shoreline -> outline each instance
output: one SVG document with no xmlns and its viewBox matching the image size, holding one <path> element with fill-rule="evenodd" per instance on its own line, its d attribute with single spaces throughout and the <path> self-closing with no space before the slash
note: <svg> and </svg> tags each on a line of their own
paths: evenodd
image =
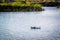
<svg viewBox="0 0 60 40">
<path fill-rule="evenodd" d="M 11 7 L 13 6 L 7 7 L 3 7 L 5 6 L 1 7 L 0 5 L 0 12 L 16 12 L 14 11 L 19 12 L 25 12 L 29 11 L 27 12 L 36 11 L 42 11 L 44 9 L 37 7 L 38 8 L 34 7 Z"/>
<path fill-rule="evenodd" d="M 32 11 L 42 11 L 43 9 L 42 10 L 42 5 L 40 4 L 31 4 L 29 5 L 25 4 L 21 4 L 15 5 L 17 4 L 13 5 L 7 5 L 3 4 L 5 5 L 0 5 L 0 12 L 13 12 L 17 11 L 15 12 L 21 11 L 26 12 L 24 11 L 29 11 L 27 12 Z"/>
</svg>

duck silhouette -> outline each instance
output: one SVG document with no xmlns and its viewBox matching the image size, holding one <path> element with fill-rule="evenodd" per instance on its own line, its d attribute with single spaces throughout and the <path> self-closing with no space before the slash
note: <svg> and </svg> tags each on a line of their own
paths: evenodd
<svg viewBox="0 0 60 40">
<path fill-rule="evenodd" d="M 32 27 L 31 25 L 31 29 L 41 29 L 41 27 L 34 27 L 36 26 Z"/>
</svg>

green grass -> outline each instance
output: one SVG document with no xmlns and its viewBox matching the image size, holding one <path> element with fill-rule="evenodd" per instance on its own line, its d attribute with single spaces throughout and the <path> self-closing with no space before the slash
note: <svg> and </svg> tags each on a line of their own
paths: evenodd
<svg viewBox="0 0 60 40">
<path fill-rule="evenodd" d="M 30 11 L 36 10 L 34 11 L 42 10 L 42 5 L 40 4 L 22 4 L 19 2 L 13 2 L 9 3 L 0 3 L 0 8 L 4 9 L 2 10 L 8 10 L 6 11 L 10 10 L 14 11 L 12 10 L 16 10 L 19 11 L 17 10 L 24 11 L 28 11 L 32 10 Z"/>
<path fill-rule="evenodd" d="M 42 5 L 38 4 L 22 4 L 19 2 L 12 2 L 10 3 L 0 3 L 1 6 L 5 6 L 3 5 L 8 6 L 9 5 L 14 6 L 18 6 L 22 7 L 26 6 L 37 7 L 42 7 Z"/>
</svg>

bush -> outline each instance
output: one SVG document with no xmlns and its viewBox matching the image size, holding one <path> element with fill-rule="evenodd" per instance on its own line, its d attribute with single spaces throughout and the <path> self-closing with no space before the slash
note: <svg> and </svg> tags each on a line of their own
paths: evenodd
<svg viewBox="0 0 60 40">
<path fill-rule="evenodd" d="M 31 3 L 30 8 L 39 8 L 37 9 L 42 8 L 42 5 L 38 4 L 37 4 L 32 4 Z"/>
<path fill-rule="evenodd" d="M 0 3 L 0 7 L 1 6 L 0 8 L 4 8 L 3 9 L 3 10 L 7 10 L 8 9 L 12 11 L 17 11 L 15 10 L 19 11 L 17 10 L 24 11 L 35 11 L 33 10 L 37 11 L 35 10 L 39 11 L 37 10 L 42 10 L 42 5 L 38 4 L 22 4 L 19 2 L 11 2 L 9 3 Z"/>
<path fill-rule="evenodd" d="M 32 4 L 29 6 L 34 7 L 42 7 L 42 5 L 40 4 Z"/>
<path fill-rule="evenodd" d="M 5 3 L 0 3 L 1 6 L 7 5 L 6 6 L 9 4 Z"/>
</svg>

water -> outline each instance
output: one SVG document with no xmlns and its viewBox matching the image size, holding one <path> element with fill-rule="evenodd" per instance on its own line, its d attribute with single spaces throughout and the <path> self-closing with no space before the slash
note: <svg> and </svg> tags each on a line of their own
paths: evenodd
<svg viewBox="0 0 60 40">
<path fill-rule="evenodd" d="M 58 9 L 54 7 L 44 7 L 45 11 L 37 12 L 0 12 L 0 40 L 60 40 L 60 9 Z M 31 26 L 41 27 L 41 29 L 39 29 L 31 30 Z"/>
</svg>

